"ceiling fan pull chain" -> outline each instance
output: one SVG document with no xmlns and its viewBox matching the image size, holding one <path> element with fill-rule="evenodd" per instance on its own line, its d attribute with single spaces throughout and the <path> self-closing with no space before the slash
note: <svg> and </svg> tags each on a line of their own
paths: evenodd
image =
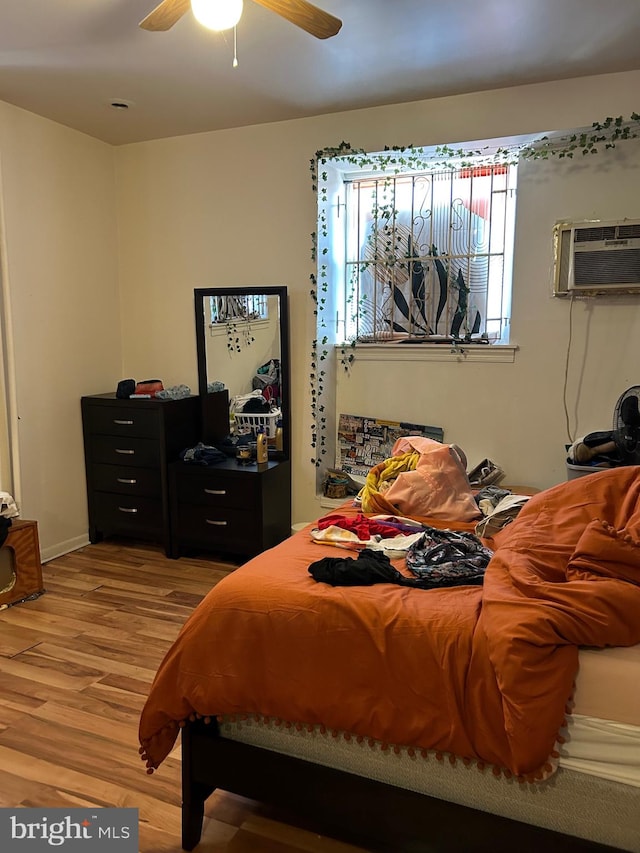
<svg viewBox="0 0 640 853">
<path fill-rule="evenodd" d="M 238 67 L 237 50 L 237 24 L 234 28 L 234 54 L 232 66 L 234 68 Z"/>
</svg>

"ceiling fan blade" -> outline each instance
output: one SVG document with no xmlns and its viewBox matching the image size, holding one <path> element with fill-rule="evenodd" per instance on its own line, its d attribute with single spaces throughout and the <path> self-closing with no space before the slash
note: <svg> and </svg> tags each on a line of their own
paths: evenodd
<svg viewBox="0 0 640 853">
<path fill-rule="evenodd" d="M 163 0 L 151 13 L 140 22 L 139 26 L 144 29 L 151 31 L 165 31 L 169 29 L 190 9 L 191 5 L 190 0 Z"/>
<path fill-rule="evenodd" d="M 317 38 L 324 39 L 334 36 L 339 32 L 342 26 L 342 21 L 305 0 L 253 0 L 258 4 L 274 12 Z"/>
</svg>

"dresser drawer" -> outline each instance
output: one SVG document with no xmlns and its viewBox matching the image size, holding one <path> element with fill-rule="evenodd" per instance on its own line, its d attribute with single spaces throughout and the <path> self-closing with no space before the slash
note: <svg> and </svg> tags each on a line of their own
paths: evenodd
<svg viewBox="0 0 640 853">
<path fill-rule="evenodd" d="M 160 497 L 162 491 L 161 474 L 157 468 L 141 468 L 102 464 L 94 464 L 92 468 L 92 483 L 95 490 L 105 492 L 110 492 L 133 496 Z"/>
<path fill-rule="evenodd" d="M 259 484 L 257 478 L 249 476 L 241 476 L 225 475 L 214 470 L 206 471 L 199 469 L 193 472 L 182 472 L 177 479 L 177 497 L 179 503 L 203 505 L 208 507 L 223 508 L 252 509 L 256 507 L 259 494 Z"/>
<path fill-rule="evenodd" d="M 95 497 L 96 521 L 99 528 L 108 532 L 138 533 L 142 535 L 157 535 L 163 530 L 163 521 L 162 500 L 145 497 L 129 497 L 124 495 L 96 492 Z"/>
<path fill-rule="evenodd" d="M 180 505 L 178 512 L 179 516 L 178 520 L 181 536 L 191 543 L 204 545 L 214 549 L 218 547 L 222 549 L 240 545 L 242 550 L 251 550 L 250 544 L 256 537 L 259 532 L 259 521 L 256 512 L 230 508 L 219 508 L 194 505 Z"/>
<path fill-rule="evenodd" d="M 93 405 L 86 408 L 86 428 L 89 433 L 106 435 L 140 437 L 157 438 L 160 433 L 158 412 L 149 408 L 141 409 L 116 405 L 104 406 Z"/>
<path fill-rule="evenodd" d="M 120 437 L 105 435 L 92 435 L 90 439 L 91 453 L 91 459 L 96 463 L 133 467 L 143 466 L 150 467 L 159 466 L 161 461 L 161 449 L 158 440 L 128 437 Z"/>
</svg>

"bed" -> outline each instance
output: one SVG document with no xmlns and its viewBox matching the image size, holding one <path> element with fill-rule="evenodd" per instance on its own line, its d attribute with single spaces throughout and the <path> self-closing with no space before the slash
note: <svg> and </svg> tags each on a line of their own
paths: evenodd
<svg viewBox="0 0 640 853">
<path fill-rule="evenodd" d="M 192 614 L 159 668 L 140 720 L 140 751 L 150 773 L 160 766 L 182 731 L 183 763 L 183 848 L 191 851 L 199 841 L 205 800 L 216 787 L 263 801 L 282 797 L 288 805 L 321 807 L 338 822 L 346 818 L 345 804 L 362 795 L 370 825 L 395 819 L 401 834 L 405 814 L 419 812 L 429 823 L 430 838 L 446 838 L 444 849 L 486 849 L 477 841 L 484 832 L 498 850 L 524 841 L 558 850 L 599 849 L 597 844 L 640 852 L 640 467 L 624 467 L 569 481 L 531 497 L 514 521 L 485 542 L 494 552 L 481 585 L 424 590 L 389 583 L 341 587 L 315 581 L 308 567 L 324 557 L 342 556 L 334 546 L 312 541 L 309 527 L 255 558 L 218 583 Z M 432 526 L 472 531 L 473 523 L 419 518 Z M 391 818 L 385 805 L 396 791 L 406 792 L 407 813 L 397 806 Z M 392 565 L 407 575 L 405 560 L 396 558 Z M 361 510 L 344 505 L 345 517 Z"/>
</svg>

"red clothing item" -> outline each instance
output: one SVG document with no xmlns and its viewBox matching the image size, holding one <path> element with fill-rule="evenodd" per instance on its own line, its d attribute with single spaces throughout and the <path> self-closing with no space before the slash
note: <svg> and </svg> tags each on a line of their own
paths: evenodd
<svg viewBox="0 0 640 853">
<path fill-rule="evenodd" d="M 317 525 L 320 530 L 325 529 L 331 526 L 337 526 L 354 532 L 360 540 L 366 541 L 377 535 L 383 538 L 391 538 L 397 536 L 399 532 L 397 526 L 374 520 L 358 513 L 356 516 L 330 515 L 319 520 Z"/>
</svg>

